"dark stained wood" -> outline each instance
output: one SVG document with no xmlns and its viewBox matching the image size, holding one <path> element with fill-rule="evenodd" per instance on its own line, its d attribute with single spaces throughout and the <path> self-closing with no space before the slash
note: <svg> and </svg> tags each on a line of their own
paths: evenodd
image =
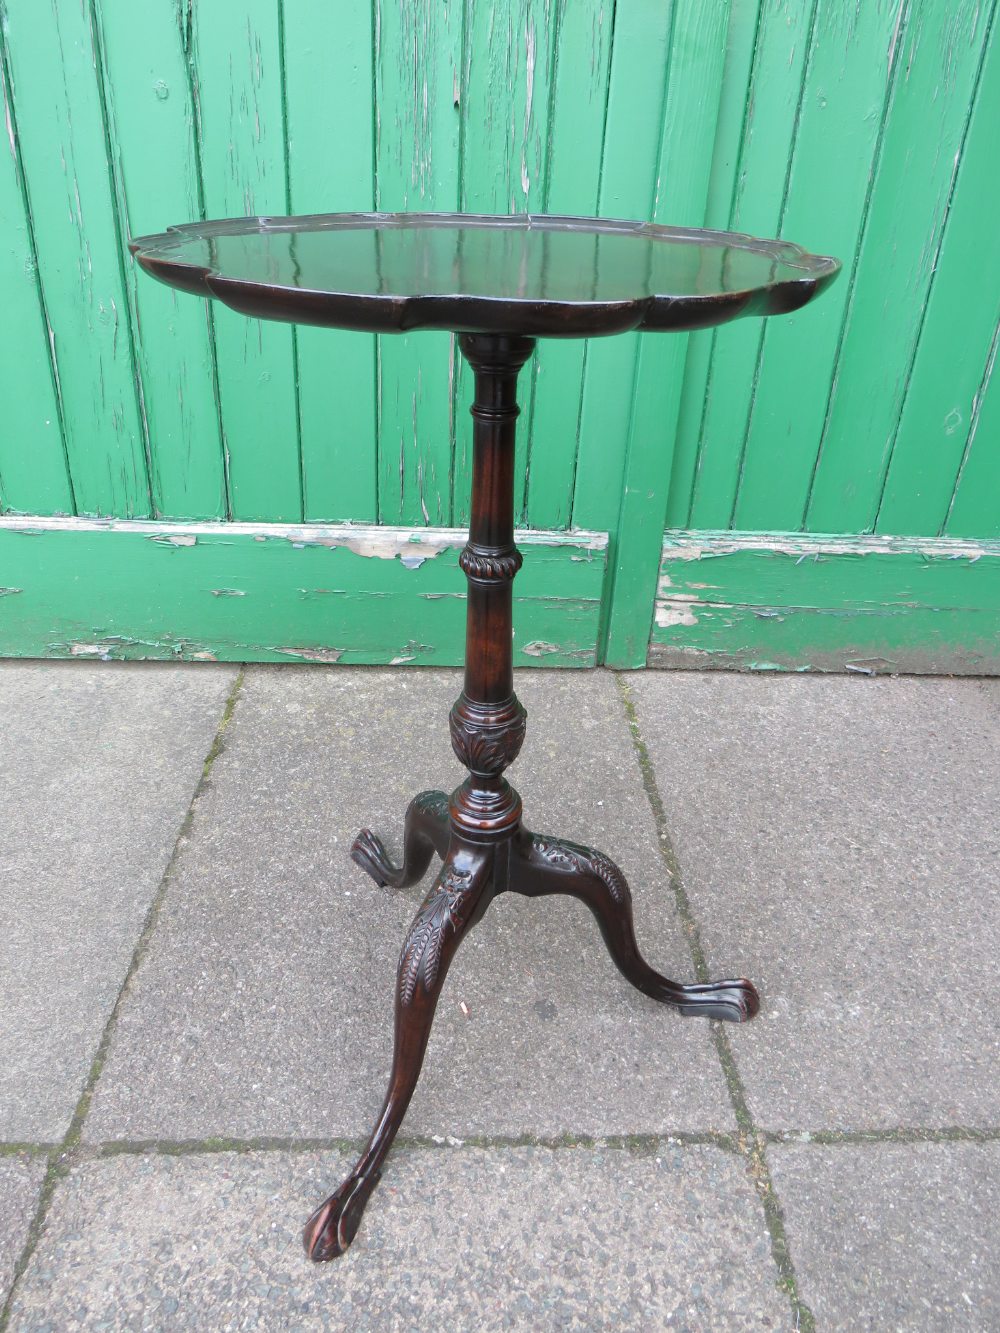
<svg viewBox="0 0 1000 1333">
<path fill-rule="evenodd" d="M 406 813 L 404 827 L 404 858 L 402 867 L 394 867 L 388 857 L 383 842 L 369 829 L 361 829 L 351 848 L 351 858 L 373 878 L 380 887 L 406 888 L 423 878 L 435 852 L 443 858 L 446 854 L 450 837 L 448 796 L 442 791 L 427 791 L 418 794 L 411 802 Z"/>
<path fill-rule="evenodd" d="M 692 984 L 678 984 L 655 971 L 641 956 L 634 933 L 631 893 L 625 877 L 617 865 L 599 851 L 556 838 L 533 835 L 522 829 L 512 842 L 509 889 L 530 897 L 563 894 L 583 900 L 595 917 L 613 961 L 629 982 L 649 997 L 675 1007 L 681 1014 L 742 1022 L 755 1016 L 759 1010 L 759 997 L 752 983 L 744 978 Z"/>
<path fill-rule="evenodd" d="M 468 587 L 465 685 L 449 716 L 452 745 L 468 776 L 449 798 L 437 791 L 419 793 L 406 810 L 403 865 L 395 867 L 370 829 L 359 832 L 352 857 L 378 884 L 404 887 L 420 880 L 436 852 L 444 862 L 406 937 L 397 972 L 394 1051 L 388 1091 L 369 1143 L 349 1176 L 309 1219 L 303 1236 L 307 1253 L 315 1260 L 333 1259 L 350 1245 L 416 1086 L 441 988 L 456 948 L 497 894 L 511 890 L 532 897 L 558 892 L 578 898 L 591 909 L 619 971 L 640 991 L 684 1014 L 744 1022 L 760 1008 L 757 992 L 745 978 L 683 985 L 658 974 L 641 956 L 635 939 L 630 890 L 619 868 L 600 852 L 555 838 L 532 835 L 521 825 L 522 799 L 503 776 L 525 740 L 526 715 L 514 692 L 512 662 L 512 584 L 522 561 L 514 543 L 513 475 L 518 373 L 532 353 L 535 335 L 572 336 L 708 327 L 740 316 L 796 310 L 834 278 L 840 263 L 783 243 L 726 233 L 686 231 L 639 223 L 573 218 L 338 213 L 308 218 L 254 218 L 194 224 L 134 241 L 131 248 L 144 269 L 173 287 L 221 299 L 240 312 L 264 318 L 385 332 L 431 327 L 453 330 L 475 375 L 472 496 L 469 540 L 459 559 Z"/>
<path fill-rule="evenodd" d="M 415 1088 L 445 972 L 460 941 L 498 893 L 511 890 L 531 897 L 557 893 L 577 897 L 591 909 L 618 970 L 639 990 L 684 1014 L 741 1022 L 754 1016 L 760 1005 L 754 986 L 744 979 L 682 985 L 659 974 L 641 957 L 635 937 L 630 890 L 618 866 L 598 851 L 557 839 L 531 835 L 521 825 L 521 798 L 502 775 L 521 750 L 527 717 L 512 688 L 511 588 L 521 560 L 514 544 L 513 467 L 517 374 L 532 352 L 532 339 L 464 333 L 458 345 L 475 373 L 472 502 L 469 540 L 460 560 L 468 585 L 465 685 L 449 716 L 453 749 L 470 774 L 448 801 L 440 792 L 424 792 L 411 803 L 406 816 L 403 865 L 392 866 L 379 839 L 369 830 L 361 831 L 352 848 L 353 859 L 379 883 L 405 887 L 423 876 L 436 849 L 444 863 L 434 887 L 415 918 L 399 961 L 396 996 L 396 1037 L 389 1089 L 371 1141 L 349 1177 L 311 1217 L 303 1234 L 307 1253 L 315 1260 L 333 1259 L 349 1247 Z"/>
<path fill-rule="evenodd" d="M 342 1254 L 353 1240 L 369 1197 L 381 1174 L 381 1167 L 397 1133 L 417 1083 L 437 1003 L 452 957 L 464 935 L 481 916 L 494 893 L 495 847 L 466 846 L 454 841 L 431 889 L 413 921 L 403 946 L 398 969 L 395 1002 L 395 1039 L 389 1088 L 369 1144 L 347 1179 L 313 1214 L 305 1226 L 303 1240 L 308 1255 L 319 1262 Z"/>
<path fill-rule="evenodd" d="M 130 247 L 142 267 L 154 277 L 187 291 L 218 298 L 241 313 L 260 318 L 377 332 L 423 329 L 556 336 L 595 336 L 631 330 L 688 330 L 712 326 L 741 316 L 777 314 L 800 308 L 834 278 L 840 266 L 836 259 L 812 255 L 791 244 L 732 233 L 678 229 L 634 221 L 529 215 L 363 214 L 261 217 L 189 224 L 133 240 Z"/>
</svg>

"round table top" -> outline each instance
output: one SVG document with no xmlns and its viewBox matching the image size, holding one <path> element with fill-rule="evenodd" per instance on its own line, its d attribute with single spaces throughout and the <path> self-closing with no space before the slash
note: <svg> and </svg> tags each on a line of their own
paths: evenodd
<svg viewBox="0 0 1000 1333">
<path fill-rule="evenodd" d="M 834 278 L 840 266 L 836 259 L 812 255 L 789 243 L 718 231 L 676 229 L 642 222 L 535 215 L 494 216 L 405 213 L 345 213 L 295 217 L 256 217 L 189 224 L 131 241 L 130 247 L 143 269 L 170 286 L 219 299 L 247 316 L 375 332 L 396 332 L 420 329 L 512 333 L 531 336 L 591 336 L 632 330 L 688 330 L 716 325 L 741 316 L 779 314 L 800 308 Z"/>
</svg>

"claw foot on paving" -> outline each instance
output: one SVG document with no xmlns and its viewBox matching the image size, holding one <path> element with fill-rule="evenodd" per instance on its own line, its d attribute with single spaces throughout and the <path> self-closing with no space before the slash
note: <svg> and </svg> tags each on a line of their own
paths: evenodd
<svg viewBox="0 0 1000 1333">
<path fill-rule="evenodd" d="M 760 1001 L 758 993 L 752 982 L 744 978 L 678 986 L 678 997 L 673 1002 L 683 1016 L 701 1016 L 739 1023 L 749 1021 L 760 1011 Z"/>
</svg>

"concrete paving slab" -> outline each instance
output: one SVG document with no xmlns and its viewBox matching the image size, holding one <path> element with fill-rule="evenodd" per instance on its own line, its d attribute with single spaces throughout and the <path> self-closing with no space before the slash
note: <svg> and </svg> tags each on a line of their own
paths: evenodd
<svg viewBox="0 0 1000 1333">
<path fill-rule="evenodd" d="M 990 1017 L 1000 983 L 1000 681 L 646 674 L 630 680 L 686 884 L 708 954 L 756 980 L 764 998 L 760 1018 L 730 1033 L 755 1117 L 765 1127 L 786 1129 L 1000 1124 L 1000 1030 Z"/>
<path fill-rule="evenodd" d="M 391 1000 L 400 945 L 426 886 L 403 892 L 377 888 L 347 857 L 357 828 L 368 823 L 399 849 L 405 805 L 420 788 L 454 786 L 464 773 L 451 753 L 446 718 L 461 682 L 456 672 L 263 667 L 249 671 L 208 790 L 202 796 L 148 956 L 137 975 L 84 1131 L 87 1139 L 274 1135 L 361 1136 L 371 1128 L 386 1087 L 391 1046 Z M 681 1018 L 630 989 L 611 964 L 592 918 L 581 904 L 551 899 L 533 903 L 513 896 L 497 902 L 457 954 L 443 994 L 422 1078 L 403 1129 L 409 1134 L 603 1134 L 734 1127 L 708 1024 Z M 687 979 L 692 969 L 657 852 L 656 834 L 612 676 L 519 672 L 518 689 L 529 712 L 528 740 L 513 774 L 532 828 L 600 845 L 619 857 L 635 888 L 639 937 L 654 963 Z"/>
<path fill-rule="evenodd" d="M 236 668 L 186 665 L 0 662 L 0 714 L 5 722 L 0 774 L 0 881 L 0 937 L 4 945 L 0 974 L 0 1140 L 58 1140 L 65 1133 L 105 1023 L 121 985 L 148 907 L 169 859 L 235 675 Z"/>
<path fill-rule="evenodd" d="M 784 1210 L 786 1229 L 800 1294 L 813 1311 L 819 1329 L 910 1330 L 947 1333 L 956 1328 L 982 1330 L 1000 1328 L 1000 1238 L 996 1225 L 996 1200 L 1000 1187 L 1000 1143 L 868 1143 L 860 1146 L 781 1145 L 768 1151 L 775 1185 Z"/>
<path fill-rule="evenodd" d="M 349 1254 L 327 1265 L 310 1265 L 300 1248 L 300 1222 L 348 1162 L 335 1154 L 116 1156 L 79 1167 L 60 1187 L 35 1254 L 15 1297 L 10 1328 L 18 1333 L 62 1333 L 103 1328 L 359 1330 L 448 1329 L 706 1330 L 779 1329 L 789 1324 L 788 1301 L 780 1294 L 761 1211 L 740 1160 L 714 1147 L 667 1147 L 650 1157 L 619 1150 L 550 1149 L 432 1149 L 401 1152 L 375 1195 Z"/>
<path fill-rule="evenodd" d="M 16 1264 L 22 1253 L 37 1204 L 40 1187 L 46 1170 L 46 1159 L 23 1154 L 0 1157 L 0 1308 L 7 1299 Z"/>
</svg>

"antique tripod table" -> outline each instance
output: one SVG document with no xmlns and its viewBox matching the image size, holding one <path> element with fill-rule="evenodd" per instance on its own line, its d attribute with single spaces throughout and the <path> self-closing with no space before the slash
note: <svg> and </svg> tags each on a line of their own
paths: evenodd
<svg viewBox="0 0 1000 1333">
<path fill-rule="evenodd" d="M 636 330 L 681 331 L 710 327 L 742 316 L 779 314 L 800 308 L 834 278 L 840 264 L 789 244 L 722 232 L 683 230 L 633 222 L 561 217 L 375 213 L 225 220 L 180 226 L 130 245 L 143 269 L 171 286 L 220 300 L 247 316 L 377 333 L 430 329 L 453 331 L 475 377 L 470 537 L 458 560 L 468 582 L 465 685 L 450 714 L 451 744 L 470 776 L 449 796 L 439 790 L 417 794 L 406 811 L 402 867 L 392 865 L 380 840 L 366 828 L 353 843 L 351 856 L 379 885 L 410 886 L 423 876 L 435 851 L 444 862 L 406 937 L 397 969 L 394 1049 L 389 1088 L 370 1142 L 348 1178 L 306 1223 L 303 1242 L 311 1259 L 333 1259 L 350 1245 L 416 1086 L 436 1006 L 452 958 L 462 938 L 500 892 L 572 895 L 590 907 L 618 969 L 637 989 L 685 1014 L 742 1022 L 760 1007 L 755 987 L 744 979 L 685 985 L 666 979 L 646 963 L 636 945 L 629 888 L 618 866 L 600 852 L 555 837 L 532 835 L 521 822 L 522 800 L 502 775 L 523 746 L 526 715 L 514 692 L 512 665 L 512 582 L 523 560 L 514 543 L 513 474 L 517 376 L 539 337 L 584 337 Z"/>
</svg>

